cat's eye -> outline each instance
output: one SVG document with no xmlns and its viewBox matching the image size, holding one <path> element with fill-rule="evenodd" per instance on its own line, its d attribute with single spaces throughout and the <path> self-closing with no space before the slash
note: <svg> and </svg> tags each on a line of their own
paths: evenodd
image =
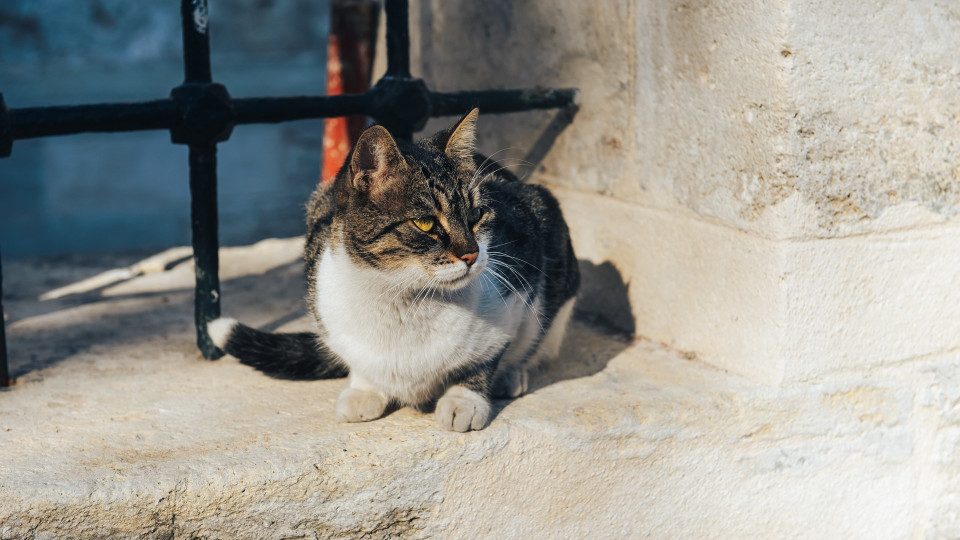
<svg viewBox="0 0 960 540">
<path fill-rule="evenodd" d="M 468 215 L 468 222 L 471 226 L 475 224 L 480 220 L 483 215 L 483 210 L 478 207 L 474 207 Z"/>
<path fill-rule="evenodd" d="M 434 228 L 435 224 L 435 219 L 431 217 L 425 217 L 421 218 L 416 218 L 411 221 L 416 227 L 424 232 L 430 232 Z"/>
</svg>

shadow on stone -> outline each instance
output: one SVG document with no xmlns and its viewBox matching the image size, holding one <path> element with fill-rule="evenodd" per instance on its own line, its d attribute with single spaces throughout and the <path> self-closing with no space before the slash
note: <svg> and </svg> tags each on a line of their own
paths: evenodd
<svg viewBox="0 0 960 540">
<path fill-rule="evenodd" d="M 176 279 L 163 279 L 154 284 L 143 284 L 144 290 L 123 294 L 111 294 L 106 286 L 41 302 L 35 298 L 51 288 L 69 285 L 72 277 L 89 277 L 89 269 L 46 268 L 55 279 L 37 277 L 26 262 L 10 283 L 23 292 L 9 307 L 16 324 L 12 325 L 9 342 L 12 375 L 26 383 L 42 381 L 45 369 L 65 361 L 91 364 L 89 369 L 98 369 L 94 363 L 103 351 L 125 344 L 135 344 L 141 352 L 134 358 L 115 358 L 113 362 L 162 362 L 169 353 L 201 361 L 194 342 L 192 309 L 193 289 L 181 285 L 193 275 L 178 259 L 177 264 L 165 266 L 164 272 L 176 271 L 186 274 Z M 559 359 L 545 362 L 532 376 L 531 392 L 566 380 L 589 377 L 603 370 L 611 360 L 632 343 L 633 318 L 630 314 L 627 286 L 614 266 L 607 262 L 597 265 L 581 260 L 582 287 L 576 310 Z M 305 288 L 301 261 L 280 264 L 261 273 L 254 273 L 222 281 L 224 313 L 262 328 L 273 330 L 292 322 L 302 330 L 311 326 L 304 304 Z M 509 404 L 509 400 L 494 401 L 493 418 Z M 68 267 L 72 261 L 65 260 L 60 263 Z M 392 406 L 387 415 L 398 410 Z"/>
<path fill-rule="evenodd" d="M 586 260 L 579 260 L 579 266 L 582 278 L 581 288 L 575 310 L 577 318 L 588 322 L 599 329 L 604 329 L 607 333 L 627 335 L 631 336 L 636 332 L 635 321 L 629 299 L 629 286 L 625 283 L 619 270 L 609 261 L 605 261 L 598 265 Z"/>
<path fill-rule="evenodd" d="M 105 270 L 103 265 L 90 263 L 74 269 L 75 257 L 47 258 L 17 261 L 12 266 L 20 266 L 10 277 L 10 288 L 20 291 L 5 304 L 10 317 L 8 324 L 8 344 L 11 375 L 26 382 L 42 379 L 40 371 L 77 355 L 123 343 L 143 343 L 145 362 L 171 351 L 199 357 L 199 352 L 195 350 L 193 316 L 193 287 L 171 287 L 131 293 L 107 294 L 109 288 L 143 276 L 134 276 L 81 292 L 43 301 L 37 300 L 38 296 L 53 288 L 64 286 Z M 243 320 L 254 320 L 264 312 L 278 314 L 267 324 L 275 328 L 305 315 L 302 263 L 297 261 L 278 265 L 261 274 L 246 275 L 221 281 L 222 296 L 229 299 L 224 311 Z M 104 255 L 105 259 L 124 267 L 138 255 Z M 178 259 L 164 268 L 167 272 L 188 261 Z M 29 274 L 42 274 L 45 278 L 37 279 Z"/>
<path fill-rule="evenodd" d="M 531 374 L 531 387 L 529 393 L 566 380 L 590 377 L 604 370 L 610 361 L 633 343 L 634 321 L 629 302 L 628 287 L 618 270 L 609 261 L 597 265 L 589 261 L 579 260 L 582 282 L 574 314 L 558 358 L 544 361 L 540 367 Z M 495 401 L 494 418 L 514 400 L 504 399 Z"/>
</svg>

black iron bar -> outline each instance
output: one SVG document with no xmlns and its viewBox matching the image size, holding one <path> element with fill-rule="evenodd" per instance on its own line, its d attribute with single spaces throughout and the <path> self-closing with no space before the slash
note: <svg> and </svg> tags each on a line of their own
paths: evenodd
<svg viewBox="0 0 960 540">
<path fill-rule="evenodd" d="M 195 320 L 198 346 L 205 359 L 216 359 L 224 354 L 212 343 L 207 330 L 207 323 L 220 316 L 220 304 L 217 182 L 216 139 L 205 141 L 189 141 L 189 157 L 191 204 L 191 224 L 195 269 Z M 208 14 L 206 0 L 181 0 L 181 11 L 185 76 L 184 86 L 212 83 L 210 59 Z"/>
<path fill-rule="evenodd" d="M 220 300 L 219 283 L 217 187 L 217 149 L 215 144 L 205 145 L 189 145 L 189 155 L 192 241 L 196 283 L 195 300 L 195 322 L 197 330 L 197 343 L 204 357 L 210 359 L 219 358 L 223 353 L 217 349 L 210 339 L 206 329 L 207 323 L 220 316 Z"/>
<path fill-rule="evenodd" d="M 325 97 L 302 96 L 273 98 L 249 98 L 233 99 L 232 104 L 238 124 L 268 123 L 369 114 L 373 95 L 368 92 L 361 94 L 347 94 Z"/>
<path fill-rule="evenodd" d="M 9 109 L 10 131 L 14 140 L 67 135 L 91 132 L 112 132 L 156 130 L 167 130 L 176 125 L 179 110 L 173 98 L 145 102 Z M 370 110 L 371 93 L 332 96 L 305 96 L 270 98 L 244 98 L 231 100 L 236 116 L 236 124 L 274 123 L 310 119 L 337 117 L 347 115 L 364 115 Z"/>
<path fill-rule="evenodd" d="M 10 376 L 7 358 L 5 331 L 4 314 L 2 302 L 2 261 L 0 261 L 0 387 L 8 387 L 12 385 L 13 381 Z"/>
<path fill-rule="evenodd" d="M 181 12 L 184 58 L 185 82 L 212 82 L 212 77 L 210 59 L 208 15 L 207 0 L 181 0 Z"/>
<path fill-rule="evenodd" d="M 386 76 L 400 78 L 411 78 L 409 51 L 410 47 L 408 5 L 408 0 L 386 0 L 384 6 L 386 17 L 386 33 L 387 67 Z"/>
<path fill-rule="evenodd" d="M 9 109 L 10 127 L 14 139 L 24 139 L 91 132 L 111 132 L 159 129 L 169 129 L 173 124 L 178 109 L 172 98 L 138 103 L 110 104 L 101 104 L 13 109 Z"/>
<path fill-rule="evenodd" d="M 172 98 L 138 103 L 103 104 L 9 109 L 12 136 L 15 140 L 93 132 L 114 132 L 169 129 L 174 125 L 178 109 Z M 238 124 L 271 123 L 368 114 L 377 90 L 372 90 L 362 94 L 348 94 L 333 96 L 304 96 L 269 98 L 244 98 L 231 100 Z M 457 116 L 477 106 L 484 113 L 508 113 L 539 109 L 563 108 L 574 104 L 577 99 L 577 89 L 511 89 L 443 93 L 431 92 L 432 116 Z"/>
</svg>

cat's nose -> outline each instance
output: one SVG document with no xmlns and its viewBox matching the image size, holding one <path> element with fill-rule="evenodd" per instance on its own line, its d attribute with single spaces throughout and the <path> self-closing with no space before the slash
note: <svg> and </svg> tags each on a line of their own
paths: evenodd
<svg viewBox="0 0 960 540">
<path fill-rule="evenodd" d="M 461 256 L 460 259 L 465 262 L 468 266 L 472 266 L 476 260 L 479 254 L 477 251 L 472 253 L 468 253 Z"/>
</svg>

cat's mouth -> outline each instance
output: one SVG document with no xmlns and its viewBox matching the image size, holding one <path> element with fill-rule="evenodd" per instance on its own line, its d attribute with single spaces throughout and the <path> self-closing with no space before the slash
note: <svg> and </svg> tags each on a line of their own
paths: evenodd
<svg viewBox="0 0 960 540">
<path fill-rule="evenodd" d="M 442 269 L 436 273 L 435 278 L 439 280 L 439 286 L 450 289 L 457 289 L 465 285 L 471 280 L 473 276 L 470 268 L 460 264 L 456 264 Z"/>
<path fill-rule="evenodd" d="M 446 289 L 452 290 L 456 290 L 464 287 L 483 271 L 483 264 L 478 263 L 471 266 L 467 266 L 463 264 L 456 264 L 442 269 L 435 274 L 435 278 L 439 279 L 439 286 Z"/>
</svg>

